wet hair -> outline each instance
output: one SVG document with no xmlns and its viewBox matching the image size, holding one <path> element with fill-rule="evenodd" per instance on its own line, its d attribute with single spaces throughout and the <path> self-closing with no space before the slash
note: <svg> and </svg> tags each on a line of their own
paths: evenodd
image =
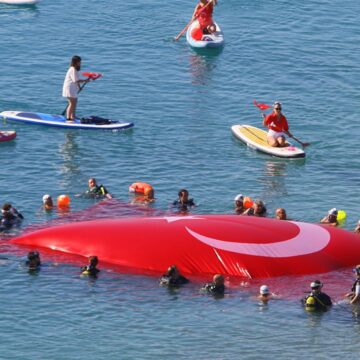
<svg viewBox="0 0 360 360">
<path fill-rule="evenodd" d="M 70 66 L 75 67 L 76 69 L 76 67 L 81 61 L 81 57 L 77 55 L 74 55 L 71 60 L 71 62 Z"/>
<path fill-rule="evenodd" d="M 9 211 L 12 207 L 13 206 L 9 203 L 5 203 L 2 208 L 2 210 L 7 211 Z"/>
<path fill-rule="evenodd" d="M 96 267 L 96 266 L 98 263 L 98 257 L 96 256 L 90 256 L 89 259 L 89 263 L 92 267 Z"/>
<path fill-rule="evenodd" d="M 28 260 L 38 259 L 40 256 L 38 252 L 36 251 L 30 251 L 27 256 Z"/>
<path fill-rule="evenodd" d="M 180 189 L 182 190 L 179 190 L 178 195 L 180 198 L 183 194 L 183 193 L 188 195 L 189 194 L 188 190 L 184 189 Z"/>
<path fill-rule="evenodd" d="M 169 276 L 173 276 L 177 271 L 178 273 L 178 270 L 176 266 L 174 265 L 173 265 L 169 267 L 167 271 L 167 275 Z"/>
</svg>

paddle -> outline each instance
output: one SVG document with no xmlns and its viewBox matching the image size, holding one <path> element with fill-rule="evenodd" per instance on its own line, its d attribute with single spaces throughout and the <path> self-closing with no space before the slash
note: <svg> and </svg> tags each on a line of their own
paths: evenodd
<svg viewBox="0 0 360 360">
<path fill-rule="evenodd" d="M 102 75 L 101 73 L 93 72 L 83 72 L 82 75 L 88 77 L 87 81 L 88 80 L 92 80 L 94 81 L 102 77 Z M 81 92 L 87 83 L 88 82 L 84 82 L 83 85 L 81 85 L 79 89 L 78 94 Z M 64 116 L 66 113 L 67 109 L 69 105 L 68 103 L 64 110 L 64 111 L 60 114 Z"/>
<path fill-rule="evenodd" d="M 265 115 L 264 111 L 270 108 L 272 108 L 272 106 L 262 103 L 258 103 L 255 99 L 253 102 L 255 106 L 257 106 L 262 112 L 263 113 L 263 117 L 265 117 Z M 286 132 L 288 136 L 296 141 L 304 147 L 304 148 L 310 145 L 310 143 L 305 143 L 301 141 L 289 132 L 287 130 Z"/>
<path fill-rule="evenodd" d="M 181 36 L 185 33 L 190 26 L 199 16 L 213 1 L 214 3 L 214 0 L 210 0 L 199 12 L 197 15 L 198 16 L 193 16 L 189 22 L 183 29 L 175 38 L 174 36 L 174 41 L 175 41 L 179 40 Z"/>
</svg>

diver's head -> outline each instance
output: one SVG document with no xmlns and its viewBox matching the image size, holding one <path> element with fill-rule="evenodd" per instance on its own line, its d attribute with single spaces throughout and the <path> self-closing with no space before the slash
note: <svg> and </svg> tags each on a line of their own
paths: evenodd
<svg viewBox="0 0 360 360">
<path fill-rule="evenodd" d="M 172 277 L 176 277 L 179 276 L 179 272 L 178 268 L 174 265 L 173 265 L 169 267 L 167 271 L 167 275 Z"/>
<path fill-rule="evenodd" d="M 40 256 L 38 252 L 36 251 L 30 251 L 27 256 L 28 260 L 27 263 L 30 269 L 34 269 L 41 265 L 40 259 Z"/>
<path fill-rule="evenodd" d="M 223 275 L 219 274 L 216 274 L 215 276 L 214 274 L 213 281 L 214 282 L 216 286 L 223 285 L 224 285 L 224 279 Z"/>
<path fill-rule="evenodd" d="M 310 284 L 311 290 L 316 292 L 320 292 L 323 286 L 323 285 L 320 280 L 316 280 L 314 281 Z"/>
<path fill-rule="evenodd" d="M 89 259 L 89 263 L 90 267 L 91 267 L 95 268 L 98 264 L 98 257 L 96 256 L 90 256 Z"/>
</svg>

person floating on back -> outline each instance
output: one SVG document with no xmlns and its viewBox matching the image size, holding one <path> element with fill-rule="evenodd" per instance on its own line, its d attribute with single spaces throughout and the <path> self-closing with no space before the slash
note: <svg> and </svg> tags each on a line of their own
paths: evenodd
<svg viewBox="0 0 360 360">
<path fill-rule="evenodd" d="M 81 275 L 87 275 L 93 277 L 97 277 L 97 274 L 101 271 L 96 267 L 98 264 L 98 257 L 96 256 L 90 256 L 89 258 L 89 262 L 88 266 L 85 266 L 81 268 Z"/>
<path fill-rule="evenodd" d="M 112 196 L 102 184 L 100 185 L 98 185 L 96 179 L 94 178 L 90 178 L 88 181 L 88 190 L 86 191 L 86 195 L 92 197 L 97 198 L 101 197 L 105 197 L 109 199 L 112 199 Z"/>
<path fill-rule="evenodd" d="M 335 208 L 333 208 L 329 210 L 327 215 L 319 221 L 323 224 L 329 224 L 327 225 L 333 226 L 335 227 L 339 225 L 339 224 L 337 220 L 338 210 Z"/>
<path fill-rule="evenodd" d="M 310 294 L 305 297 L 302 301 L 306 311 L 326 311 L 332 306 L 332 302 L 330 297 L 325 293 L 321 291 L 323 286 L 323 285 L 320 280 L 316 280 L 310 284 L 311 290 Z"/>
<path fill-rule="evenodd" d="M 360 265 L 357 265 L 353 270 L 356 276 L 356 279 L 352 286 L 351 290 L 352 291 L 344 296 L 350 300 L 350 304 L 360 303 Z"/>
<path fill-rule="evenodd" d="M 23 216 L 20 212 L 9 203 L 5 203 L 2 208 L 1 212 L 0 225 L 0 231 L 3 230 L 11 229 L 13 226 L 20 225 L 20 224 L 24 217 Z"/>
<path fill-rule="evenodd" d="M 76 55 L 72 57 L 70 66 L 66 74 L 64 81 L 62 95 L 63 97 L 67 98 L 68 102 L 68 106 L 66 110 L 66 117 L 67 121 L 74 121 L 76 114 L 76 110 L 78 94 L 80 90 L 80 84 L 89 82 L 91 78 L 85 79 L 80 79 L 79 72 L 81 68 L 81 57 Z"/>
<path fill-rule="evenodd" d="M 52 197 L 49 194 L 45 194 L 42 199 L 43 201 L 43 208 L 47 211 L 48 211 L 52 210 L 54 206 Z"/>
<path fill-rule="evenodd" d="M 162 286 L 172 287 L 176 288 L 181 286 L 182 285 L 189 283 L 188 279 L 181 275 L 178 269 L 175 265 L 173 265 L 168 268 L 166 273 L 162 275 L 159 284 Z"/>
<path fill-rule="evenodd" d="M 40 255 L 37 251 L 30 251 L 27 256 L 27 259 L 26 264 L 28 267 L 30 271 L 34 271 L 39 270 L 41 266 Z"/>
<path fill-rule="evenodd" d="M 205 284 L 200 290 L 208 293 L 212 295 L 219 296 L 223 296 L 225 291 L 224 279 L 223 275 L 219 274 L 215 274 L 213 278 L 213 281 L 214 282 Z"/>
</svg>

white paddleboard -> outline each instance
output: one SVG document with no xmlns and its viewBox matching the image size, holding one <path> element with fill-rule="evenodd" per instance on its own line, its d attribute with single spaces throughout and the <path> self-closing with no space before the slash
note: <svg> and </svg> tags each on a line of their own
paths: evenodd
<svg viewBox="0 0 360 360">
<path fill-rule="evenodd" d="M 233 135 L 246 144 L 250 147 L 264 153 L 274 156 L 284 158 L 301 158 L 305 157 L 305 152 L 301 149 L 292 145 L 287 140 L 288 146 L 282 147 L 273 147 L 268 144 L 267 139 L 267 132 L 263 130 L 253 126 L 249 125 L 233 125 L 231 128 Z"/>
</svg>

